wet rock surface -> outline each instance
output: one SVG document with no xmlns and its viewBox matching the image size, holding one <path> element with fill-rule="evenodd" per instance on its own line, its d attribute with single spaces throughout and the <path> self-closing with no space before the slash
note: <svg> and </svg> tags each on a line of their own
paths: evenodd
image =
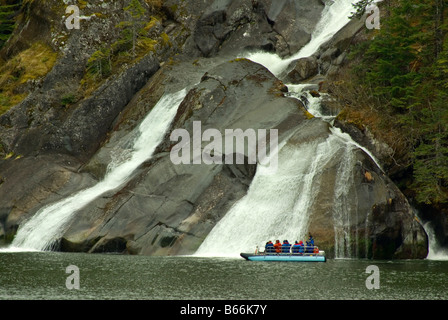
<svg viewBox="0 0 448 320">
<path fill-rule="evenodd" d="M 170 152 L 175 143 L 169 139 L 169 134 L 180 127 L 192 134 L 193 121 L 200 121 L 203 129 L 214 128 L 222 132 L 226 129 L 279 129 L 279 141 L 294 145 L 324 141 L 329 135 L 328 124 L 311 116 L 297 99 L 285 97 L 287 87 L 264 67 L 245 59 L 234 59 L 243 50 L 262 50 L 274 52 L 284 57 L 296 52 L 307 43 L 324 7 L 321 0 L 308 0 L 300 3 L 284 0 L 222 0 L 210 2 L 166 0 L 162 9 L 166 17 L 157 29 L 169 36 L 171 45 L 162 50 L 147 54 L 110 77 L 90 95 L 81 98 L 68 108 L 61 108 L 61 96 L 76 89 L 84 74 L 86 61 L 98 43 L 109 43 L 117 37 L 113 22 L 103 26 L 103 20 L 94 18 L 84 25 L 83 33 L 72 32 L 63 47 L 59 42 L 51 44 L 61 55 L 53 70 L 33 88 L 28 98 L 0 117 L 0 136 L 3 152 L 9 156 L 0 162 L 0 239 L 7 243 L 11 241 L 18 227 L 44 206 L 93 185 L 104 177 L 114 147 L 136 127 L 164 94 L 176 92 L 189 84 L 188 91 L 168 132 L 152 158 L 140 166 L 125 185 L 102 195 L 78 212 L 59 242 L 59 251 L 112 252 L 154 255 L 189 254 L 194 252 L 216 224 L 236 202 L 246 194 L 257 169 L 256 164 L 174 165 L 170 158 Z M 347 255 L 378 258 L 423 258 L 427 251 L 427 238 L 405 197 L 362 151 L 358 151 L 352 180 L 354 186 L 348 200 L 350 215 L 341 220 L 352 244 L 336 243 L 333 193 L 338 167 L 345 159 L 337 158 L 322 169 L 322 188 L 311 216 L 310 231 L 333 256 L 344 246 L 351 248 Z M 340 31 L 312 57 L 299 61 L 290 80 L 295 83 L 310 79 L 319 89 L 326 73 L 337 72 L 338 66 L 342 64 L 351 38 L 360 28 L 359 22 L 352 22 Z M 121 19 L 123 7 L 107 4 L 102 13 L 118 23 Z M 32 42 L 33 34 L 21 24 L 22 35 L 16 37 L 17 49 Z M 51 42 L 51 29 L 43 29 L 43 40 Z M 48 14 L 56 15 L 46 3 L 40 9 Z M 369 139 L 359 132 L 358 141 L 369 145 Z M 34 11 L 30 24 L 37 23 L 40 11 Z M 14 50 L 11 46 L 5 49 L 12 55 Z"/>
</svg>

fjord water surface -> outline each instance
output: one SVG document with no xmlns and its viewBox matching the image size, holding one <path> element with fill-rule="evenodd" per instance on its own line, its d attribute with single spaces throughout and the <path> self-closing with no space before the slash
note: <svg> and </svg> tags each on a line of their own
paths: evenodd
<svg viewBox="0 0 448 320">
<path fill-rule="evenodd" d="M 244 300 L 249 299 L 271 300 L 336 299 L 407 299 L 418 299 L 423 300 L 448 299 L 448 261 L 415 260 L 399 261 L 382 261 L 331 259 L 324 263 L 299 263 L 251 262 L 238 258 L 162 257 L 69 253 L 45 252 L 0 252 L 0 299 L 102 299 L 118 299 L 122 300 L 135 299 L 191 300 L 202 299 Z M 366 282 L 368 275 L 365 268 L 370 265 L 376 265 L 379 269 L 379 289 L 367 289 Z M 66 273 L 66 268 L 70 265 L 76 265 L 79 269 L 79 290 L 66 288 L 66 279 L 71 275 Z"/>
</svg>

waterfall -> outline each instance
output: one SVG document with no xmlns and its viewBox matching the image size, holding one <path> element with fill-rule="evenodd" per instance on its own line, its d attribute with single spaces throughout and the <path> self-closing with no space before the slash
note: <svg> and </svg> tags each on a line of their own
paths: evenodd
<svg viewBox="0 0 448 320">
<path fill-rule="evenodd" d="M 344 153 L 340 160 L 335 181 L 334 197 L 332 213 L 333 217 L 335 240 L 335 258 L 352 258 L 352 249 L 351 228 L 353 221 L 351 221 L 353 216 L 358 220 L 358 213 L 357 206 L 354 206 L 350 199 L 355 198 L 355 205 L 357 202 L 356 191 L 351 188 L 355 184 L 354 179 L 354 174 L 353 169 L 355 168 L 356 160 L 353 152 L 359 147 L 349 135 L 344 133 L 339 128 L 332 128 L 333 134 L 341 139 L 340 141 L 345 144 Z M 356 235 L 355 240 L 356 251 L 358 251 L 357 244 L 358 237 Z"/>
<path fill-rule="evenodd" d="M 343 27 L 349 22 L 349 16 L 353 9 L 352 3 L 358 1 L 348 0 L 339 0 L 335 1 L 328 1 L 322 13 L 320 20 L 316 26 L 311 38 L 310 42 L 295 54 L 285 59 L 282 58 L 275 54 L 264 52 L 257 52 L 251 53 L 245 58 L 261 64 L 270 70 L 274 75 L 278 77 L 283 74 L 291 63 L 295 60 L 313 55 L 319 48 L 323 44 L 330 39 Z"/>
<path fill-rule="evenodd" d="M 331 122 L 337 115 L 327 115 L 325 111 L 322 108 L 322 99 L 329 95 L 326 93 L 319 93 L 320 96 L 315 96 L 306 88 L 310 87 L 310 84 L 287 84 L 288 90 L 288 96 L 293 97 L 301 101 L 309 112 L 316 117 L 322 118 L 324 121 Z"/>
<path fill-rule="evenodd" d="M 376 165 L 381 171 L 382 169 L 378 161 L 372 153 L 367 149 L 363 147 L 353 140 L 349 134 L 343 132 L 338 128 L 332 127 L 330 129 L 333 135 L 339 138 L 339 142 L 345 145 L 343 157 L 341 157 L 335 180 L 341 183 L 336 183 L 334 193 L 334 205 L 332 210 L 335 238 L 335 258 L 353 258 L 352 254 L 359 251 L 358 235 L 358 231 L 354 229 L 355 235 L 354 249 L 351 237 L 352 233 L 351 227 L 353 223 L 357 224 L 359 220 L 358 216 L 359 212 L 357 207 L 352 205 L 357 204 L 356 190 L 351 188 L 355 185 L 353 168 L 354 169 L 356 164 L 356 160 L 354 152 L 359 149 L 363 151 Z M 366 228 L 368 227 L 369 211 L 366 214 Z M 367 246 L 368 241 L 366 232 L 365 237 L 365 242 Z M 354 203 L 349 201 L 350 198 L 355 198 Z M 357 221 L 350 221 L 354 217 Z M 368 253 L 368 246 L 364 251 Z"/>
<path fill-rule="evenodd" d="M 351 205 L 347 200 L 353 181 L 353 170 L 355 162 L 354 150 L 361 148 L 379 165 L 372 155 L 339 129 L 331 128 L 331 134 L 323 141 L 315 141 L 296 146 L 284 142 L 279 149 L 277 174 L 273 176 L 261 176 L 258 170 L 245 197 L 237 202 L 212 230 L 197 251 L 195 255 L 236 255 L 244 251 L 253 251 L 256 246 L 263 246 L 266 241 L 275 239 L 304 240 L 308 230 L 310 216 L 321 187 L 321 179 L 326 167 L 338 159 L 339 163 L 336 180 L 345 182 L 336 184 L 333 197 L 335 205 L 332 210 L 335 223 L 335 257 L 345 257 L 351 253 L 350 229 Z M 275 75 L 280 76 L 294 60 L 312 55 L 339 30 L 348 23 L 352 5 L 352 0 L 339 0 L 326 6 L 309 43 L 296 54 L 286 59 L 281 59 L 278 55 L 262 52 L 251 53 L 246 58 L 263 65 Z M 331 119 L 333 115 L 327 116 L 322 112 L 320 105 L 322 97 L 312 97 L 304 91 L 307 84 L 288 85 L 289 91 L 295 93 L 297 98 L 304 93 L 309 103 L 308 109 L 312 114 L 325 120 Z"/>
<path fill-rule="evenodd" d="M 77 212 L 96 198 L 108 191 L 116 189 L 128 181 L 135 169 L 145 161 L 151 158 L 154 151 L 164 137 L 177 111 L 179 105 L 187 93 L 186 88 L 176 93 L 163 96 L 138 127 L 125 138 L 125 144 L 120 146 L 128 149 L 121 149 L 119 153 L 124 156 L 111 155 L 113 159 L 109 165 L 104 179 L 92 187 L 81 191 L 65 199 L 42 208 L 28 221 L 20 227 L 11 245 L 12 248 L 22 248 L 40 250 L 50 250 L 56 241 L 58 241 Z"/>
<path fill-rule="evenodd" d="M 428 254 L 426 259 L 431 260 L 444 260 L 444 261 L 448 260 L 448 250 L 443 248 L 441 248 L 437 245 L 437 241 L 433 227 L 430 222 L 428 222 L 423 225 L 424 229 L 428 236 L 429 247 L 428 250 Z"/>
<path fill-rule="evenodd" d="M 308 230 L 310 217 L 322 186 L 325 170 L 338 162 L 336 181 L 344 183 L 336 183 L 334 188 L 332 213 L 334 222 L 335 236 L 335 257 L 351 257 L 350 225 L 353 205 L 349 200 L 353 184 L 353 171 L 356 160 L 353 153 L 360 146 L 347 134 L 336 128 L 330 128 L 331 134 L 322 141 L 317 140 L 296 146 L 284 142 L 279 148 L 278 159 L 278 169 L 275 175 L 262 175 L 258 170 L 246 195 L 236 203 L 212 230 L 195 254 L 199 256 L 235 256 L 244 251 L 249 252 L 254 251 L 255 246 L 263 246 L 267 240 L 305 240 Z"/>
<path fill-rule="evenodd" d="M 239 200 L 219 222 L 212 230 L 195 254 L 201 256 L 213 255 L 226 256 L 232 256 L 244 251 L 253 251 L 256 245 L 263 245 L 268 240 L 282 239 L 297 240 L 304 240 L 308 229 L 310 215 L 320 190 L 322 176 L 325 168 L 341 151 L 346 145 L 337 135 L 330 135 L 327 139 L 305 143 L 298 147 L 285 143 L 279 147 L 278 160 L 278 169 L 275 175 L 261 175 L 258 170 L 251 184 L 246 196 Z"/>
</svg>

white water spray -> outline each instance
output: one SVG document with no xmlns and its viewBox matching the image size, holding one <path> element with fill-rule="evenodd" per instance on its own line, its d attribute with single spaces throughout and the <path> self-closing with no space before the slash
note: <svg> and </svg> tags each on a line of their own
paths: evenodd
<svg viewBox="0 0 448 320">
<path fill-rule="evenodd" d="M 324 168 L 327 164 L 339 150 L 339 146 L 334 143 L 335 136 L 330 136 L 330 138 L 320 142 L 315 141 L 304 144 L 298 148 L 294 145 L 284 144 L 280 147 L 278 158 L 278 170 L 274 176 L 263 176 L 258 169 L 246 196 L 238 201 L 213 229 L 195 254 L 201 256 L 228 256 L 237 255 L 241 252 L 252 252 L 257 245 L 262 245 L 268 240 L 282 239 L 297 240 L 304 239 L 308 228 L 309 217 L 320 188 L 320 179 Z"/>
<path fill-rule="evenodd" d="M 126 157 L 112 161 L 103 180 L 92 187 L 81 191 L 72 196 L 45 207 L 38 211 L 30 220 L 20 227 L 10 248 L 22 248 L 40 250 L 49 250 L 62 235 L 76 213 L 96 198 L 108 191 L 116 189 L 128 181 L 135 169 L 152 156 L 156 148 L 162 140 L 177 111 L 179 105 L 187 93 L 185 89 L 174 94 L 164 95 L 138 127 L 128 135 L 128 140 L 133 142 L 128 145 L 129 149 L 120 153 L 128 152 Z"/>
<path fill-rule="evenodd" d="M 335 258 L 343 258 L 352 257 L 352 223 L 358 221 L 358 216 L 357 203 L 356 190 L 352 190 L 355 184 L 354 177 L 354 170 L 356 162 L 355 154 L 355 150 L 360 149 L 359 145 L 347 134 L 342 132 L 339 128 L 331 127 L 332 135 L 339 139 L 339 142 L 345 146 L 343 154 L 340 158 L 335 180 L 332 212 L 334 228 Z M 357 237 L 355 237 L 355 246 L 357 251 Z M 351 221 L 354 216 L 357 221 Z"/>
<path fill-rule="evenodd" d="M 310 84 L 287 84 L 288 90 L 288 96 L 296 98 L 304 104 L 306 108 L 310 113 L 316 117 L 322 118 L 326 121 L 330 122 L 334 119 L 336 115 L 326 115 L 322 108 L 322 99 L 329 94 L 325 93 L 319 93 L 319 96 L 315 96 L 306 88 L 310 87 Z"/>
<path fill-rule="evenodd" d="M 437 244 L 437 242 L 435 234 L 430 222 L 423 224 L 424 229 L 428 236 L 428 240 L 429 244 L 428 253 L 426 259 L 431 260 L 440 260 L 447 261 L 448 259 L 448 250 L 440 248 Z"/>
</svg>

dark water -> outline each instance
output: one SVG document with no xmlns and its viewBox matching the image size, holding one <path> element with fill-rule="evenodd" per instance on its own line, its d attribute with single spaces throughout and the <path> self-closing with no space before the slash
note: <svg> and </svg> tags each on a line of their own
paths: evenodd
<svg viewBox="0 0 448 320">
<path fill-rule="evenodd" d="M 299 263 L 249 262 L 239 258 L 160 257 L 155 257 L 44 252 L 28 252 L 4 253 L 0 252 L 0 299 L 126 299 L 155 299 L 172 300 L 221 299 L 225 300 L 318 299 L 365 299 L 369 300 L 384 299 L 428 300 L 448 299 L 448 261 L 411 260 L 401 261 L 341 260 L 329 260 L 325 263 Z M 67 289 L 65 280 L 75 274 L 65 272 L 68 265 L 76 265 L 79 270 L 79 289 Z M 369 265 L 378 266 L 379 276 L 374 283 L 379 284 L 379 289 L 367 289 L 365 280 L 371 275 L 365 271 Z"/>
</svg>

